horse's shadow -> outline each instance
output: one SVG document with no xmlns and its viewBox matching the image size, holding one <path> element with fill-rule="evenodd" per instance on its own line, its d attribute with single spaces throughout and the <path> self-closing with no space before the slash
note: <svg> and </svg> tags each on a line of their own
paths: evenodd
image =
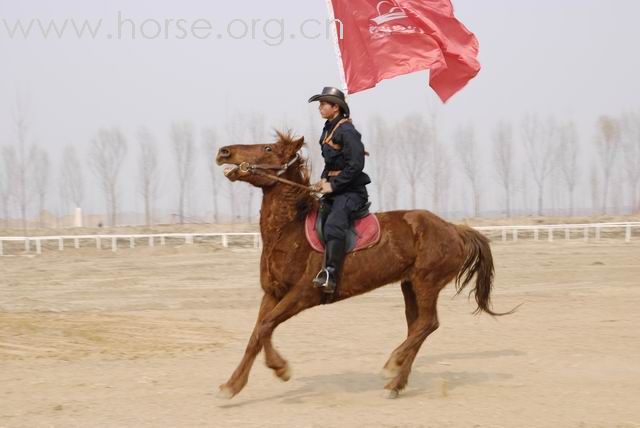
<svg viewBox="0 0 640 428">
<path fill-rule="evenodd" d="M 444 360 L 479 358 L 493 358 L 505 356 L 519 356 L 525 354 L 514 350 L 503 350 L 474 353 L 456 353 L 427 356 L 417 359 L 409 380 L 411 388 L 400 395 L 406 397 L 420 396 L 429 393 L 445 384 L 448 392 L 463 386 L 479 384 L 496 381 L 501 381 L 512 378 L 512 374 L 492 372 L 450 371 L 433 373 L 418 371 L 414 368 L 428 366 L 436 362 Z M 348 371 L 344 372 L 301 377 L 296 380 L 298 384 L 303 383 L 299 387 L 280 394 L 221 405 L 220 408 L 234 408 L 265 401 L 280 400 L 284 403 L 291 404 L 302 403 L 306 398 L 323 395 L 330 393 L 359 393 L 375 391 L 381 391 L 386 381 L 377 373 Z"/>
</svg>

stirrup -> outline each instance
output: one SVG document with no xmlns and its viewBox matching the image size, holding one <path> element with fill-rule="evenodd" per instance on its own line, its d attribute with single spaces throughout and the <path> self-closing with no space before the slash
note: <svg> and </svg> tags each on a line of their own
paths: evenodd
<svg viewBox="0 0 640 428">
<path fill-rule="evenodd" d="M 315 288 L 325 288 L 328 286 L 329 280 L 329 276 L 330 274 L 327 268 L 322 268 L 315 277 L 312 282 Z M 325 278 L 323 280 L 320 276 L 324 274 Z"/>
<path fill-rule="evenodd" d="M 337 284 L 336 283 L 335 278 L 332 278 L 331 273 L 327 268 L 323 268 L 316 276 L 313 281 L 314 287 L 322 289 L 323 293 L 327 294 L 331 294 L 335 292 Z M 326 275 L 326 278 L 321 278 L 322 274 Z"/>
</svg>

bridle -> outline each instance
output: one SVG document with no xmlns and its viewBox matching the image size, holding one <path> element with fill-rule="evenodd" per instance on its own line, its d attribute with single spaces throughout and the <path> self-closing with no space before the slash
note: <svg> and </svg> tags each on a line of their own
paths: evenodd
<svg viewBox="0 0 640 428">
<path fill-rule="evenodd" d="M 281 165 L 271 164 L 251 164 L 248 162 L 242 162 L 239 166 L 240 171 L 246 173 L 248 172 L 253 173 L 257 171 L 268 170 L 277 170 L 276 176 L 280 176 L 286 172 L 290 166 L 300 159 L 299 153 L 296 153 L 294 157 L 290 161 L 286 163 Z"/>
<path fill-rule="evenodd" d="M 238 167 L 241 172 L 259 175 L 268 178 L 296 187 L 303 189 L 310 192 L 316 192 L 311 186 L 306 186 L 281 177 L 293 164 L 300 160 L 300 154 L 297 152 L 291 160 L 284 164 L 279 165 L 275 164 L 251 164 L 248 162 L 242 162 Z M 266 171 L 275 171 L 275 175 Z"/>
</svg>

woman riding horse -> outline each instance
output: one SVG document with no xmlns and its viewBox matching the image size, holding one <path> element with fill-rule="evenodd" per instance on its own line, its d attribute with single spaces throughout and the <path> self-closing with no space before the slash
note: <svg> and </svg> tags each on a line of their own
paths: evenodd
<svg viewBox="0 0 640 428">
<path fill-rule="evenodd" d="M 389 379 L 385 387 L 389 392 L 389 397 L 394 398 L 406 387 L 413 363 L 423 343 L 439 326 L 437 304 L 439 292 L 451 281 L 455 281 L 458 293 L 475 279 L 472 291 L 479 310 L 492 315 L 503 315 L 493 311 L 490 306 L 494 269 L 489 240 L 477 231 L 465 226 L 452 224 L 425 210 L 376 212 L 381 232 L 379 244 L 346 256 L 339 288 L 331 295 L 331 303 L 360 295 L 387 284 L 399 282 L 404 299 L 407 333 L 401 344 L 394 349 L 384 366 L 384 373 Z M 242 359 L 226 383 L 220 386 L 221 397 L 233 397 L 244 388 L 257 355 L 264 349 L 265 363 L 283 381 L 289 380 L 291 375 L 289 364 L 272 342 L 274 330 L 282 323 L 309 308 L 326 303 L 325 295 L 309 285 L 322 262 L 321 257 L 310 245 L 305 234 L 304 219 L 307 212 L 319 205 L 310 193 L 309 172 L 300 153 L 305 138 L 295 138 L 290 134 L 279 133 L 276 143 L 223 146 L 219 151 L 215 161 L 220 165 L 225 165 L 224 174 L 230 181 L 243 181 L 261 189 L 263 194 L 260 212 L 260 228 L 263 245 L 260 260 L 260 286 L 264 292 L 254 329 L 250 336 Z M 336 197 L 345 190 L 327 175 L 327 182 Z"/>
<path fill-rule="evenodd" d="M 313 284 L 328 294 L 335 291 L 345 256 L 346 237 L 353 215 L 364 208 L 368 200 L 368 194 L 365 186 L 371 182 L 369 176 L 363 172 L 365 161 L 365 151 L 360 134 L 351 123 L 349 106 L 346 102 L 344 93 L 337 88 L 325 87 L 321 93 L 310 98 L 309 102 L 320 101 L 319 112 L 326 121 L 320 140 L 321 151 L 325 164 L 320 181 L 313 185 L 315 189 L 323 194 L 320 212 L 324 226 L 323 233 L 325 240 L 325 251 L 323 267 L 313 280 Z"/>
</svg>

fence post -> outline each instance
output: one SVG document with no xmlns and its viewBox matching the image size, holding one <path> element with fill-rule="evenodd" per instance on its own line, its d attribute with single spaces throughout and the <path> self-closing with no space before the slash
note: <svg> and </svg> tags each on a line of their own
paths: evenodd
<svg viewBox="0 0 640 428">
<path fill-rule="evenodd" d="M 154 237 L 153 236 L 149 236 L 148 243 L 149 247 L 154 247 L 155 243 L 154 241 Z"/>
<path fill-rule="evenodd" d="M 41 245 L 41 241 L 40 239 L 36 239 L 36 252 L 37 254 L 41 254 L 42 252 Z"/>
<path fill-rule="evenodd" d="M 565 228 L 564 232 L 565 238 L 565 240 L 570 240 L 570 230 L 569 228 Z"/>
<path fill-rule="evenodd" d="M 222 244 L 224 248 L 227 248 L 228 246 L 228 238 L 226 234 L 222 234 Z"/>
<path fill-rule="evenodd" d="M 584 237 L 584 241 L 587 242 L 589 239 L 589 229 L 588 227 L 584 227 L 583 233 Z"/>
<path fill-rule="evenodd" d="M 503 229 L 502 232 L 502 241 L 505 242 L 506 242 L 507 238 L 507 233 L 506 229 Z"/>
<path fill-rule="evenodd" d="M 0 240 L 0 256 L 3 256 L 4 255 L 3 250 L 3 242 L 4 241 Z"/>
<path fill-rule="evenodd" d="M 627 243 L 631 241 L 631 226 L 627 224 L 626 226 L 625 235 L 625 242 L 627 242 Z"/>
<path fill-rule="evenodd" d="M 116 252 L 117 250 L 117 239 L 116 237 L 112 237 L 111 240 L 111 248 L 112 252 Z"/>
<path fill-rule="evenodd" d="M 534 240 L 537 241 L 539 240 L 539 231 L 536 227 L 534 230 Z"/>
<path fill-rule="evenodd" d="M 518 241 L 518 231 L 517 229 L 513 229 L 512 234 L 513 241 L 516 242 Z"/>
<path fill-rule="evenodd" d="M 193 244 L 193 235 L 185 235 L 185 244 Z"/>
<path fill-rule="evenodd" d="M 96 238 L 96 248 L 100 250 L 101 248 L 102 250 L 101 239 L 98 235 Z"/>
<path fill-rule="evenodd" d="M 595 238 L 596 240 L 600 240 L 600 227 L 598 226 L 596 226 L 596 231 Z"/>
<path fill-rule="evenodd" d="M 552 242 L 554 238 L 553 235 L 553 230 L 554 229 L 550 228 L 548 230 L 548 241 L 551 242 Z"/>
<path fill-rule="evenodd" d="M 30 252 L 30 242 L 29 238 L 25 238 L 25 252 Z"/>
<path fill-rule="evenodd" d="M 259 248 L 259 234 L 255 234 L 254 237 L 254 248 L 257 249 Z"/>
<path fill-rule="evenodd" d="M 131 236 L 129 240 L 130 242 L 130 248 L 135 248 L 135 239 L 132 237 Z"/>
<path fill-rule="evenodd" d="M 163 247 L 166 243 L 165 238 L 165 236 L 161 236 L 161 244 Z"/>
<path fill-rule="evenodd" d="M 79 249 L 79 240 L 78 238 L 74 238 L 74 245 L 75 249 Z"/>
<path fill-rule="evenodd" d="M 64 242 L 63 238 L 59 238 L 58 247 L 59 251 L 63 251 L 64 249 Z"/>
</svg>

